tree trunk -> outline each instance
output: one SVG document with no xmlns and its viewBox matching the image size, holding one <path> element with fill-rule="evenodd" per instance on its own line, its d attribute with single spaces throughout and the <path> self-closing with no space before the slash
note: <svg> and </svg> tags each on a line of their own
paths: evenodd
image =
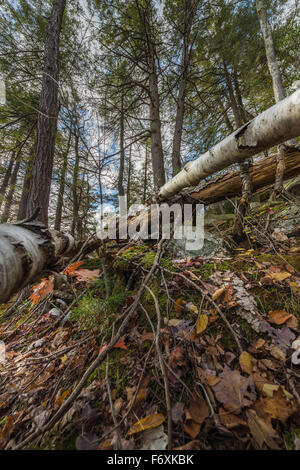
<svg viewBox="0 0 300 470">
<path fill-rule="evenodd" d="M 55 230 L 60 231 L 61 229 L 62 212 L 63 206 L 63 202 L 65 186 L 65 180 L 67 168 L 69 151 L 70 150 L 71 140 L 72 135 L 70 130 L 69 137 L 67 147 L 67 149 L 64 155 L 62 170 L 61 169 L 60 183 L 57 202 L 55 221 L 54 226 Z"/>
<path fill-rule="evenodd" d="M 125 153 L 124 146 L 124 116 L 123 103 L 124 99 L 122 95 L 121 103 L 120 124 L 120 160 L 119 165 L 118 186 L 118 190 L 119 196 L 124 196 L 125 192 L 123 183 L 124 175 Z"/>
<path fill-rule="evenodd" d="M 153 36 L 152 27 L 150 21 L 151 14 L 150 10 L 151 6 L 148 5 L 143 13 L 143 21 L 147 45 L 148 64 L 149 74 L 149 85 L 150 107 L 150 123 L 151 145 L 151 152 L 153 172 L 153 179 L 155 190 L 156 192 L 165 182 L 164 160 L 162 142 L 161 131 L 160 108 L 160 104 L 158 86 L 158 80 L 156 62 L 156 55 L 155 40 Z"/>
<path fill-rule="evenodd" d="M 76 235 L 75 234 L 75 230 L 77 226 L 77 222 L 79 211 L 79 205 L 77 191 L 78 180 L 79 168 L 79 136 L 77 133 L 75 136 L 75 162 L 73 172 L 72 190 L 73 202 L 73 213 L 71 231 L 72 236 Z"/>
<path fill-rule="evenodd" d="M 26 168 L 25 173 L 22 190 L 21 199 L 19 204 L 18 219 L 18 220 L 22 220 L 26 218 L 26 211 L 29 192 L 30 188 L 30 184 L 32 171 L 32 166 L 34 159 L 34 152 L 32 151 L 30 155 L 26 164 Z"/>
<path fill-rule="evenodd" d="M 7 190 L 9 181 L 11 176 L 13 167 L 15 160 L 15 154 L 16 153 L 12 152 L 9 162 L 9 164 L 6 170 L 0 189 L 0 210 L 2 205 L 2 204 L 5 199 L 5 195 Z"/>
<path fill-rule="evenodd" d="M 189 74 L 189 68 L 191 57 L 190 35 L 193 21 L 199 0 L 186 0 L 185 5 L 184 24 L 183 45 L 180 70 L 180 76 L 177 100 L 177 108 L 172 149 L 172 176 L 175 176 L 181 169 L 181 146 L 183 126 L 185 102 L 186 86 Z"/>
<path fill-rule="evenodd" d="M 271 75 L 273 86 L 274 95 L 276 103 L 285 98 L 286 96 L 285 90 L 283 85 L 282 76 L 280 69 L 279 62 L 277 61 L 271 27 L 267 15 L 265 1 L 263 0 L 257 0 L 256 3 L 257 12 L 264 40 L 266 54 L 268 66 Z M 278 149 L 277 158 L 277 163 L 275 181 L 274 190 L 275 194 L 281 194 L 283 187 L 283 175 L 285 170 L 284 147 L 280 146 Z"/>
<path fill-rule="evenodd" d="M 16 162 L 11 178 L 10 183 L 10 187 L 6 200 L 3 213 L 1 218 L 1 222 L 3 223 L 7 222 L 8 219 L 10 214 L 10 210 L 12 205 L 14 193 L 15 193 L 16 185 L 18 174 L 20 167 L 21 161 L 20 157 L 19 157 Z"/>
<path fill-rule="evenodd" d="M 184 187 L 196 185 L 201 180 L 234 163 L 239 163 L 250 157 L 287 140 L 300 135 L 300 89 L 288 97 L 262 113 L 229 136 L 203 155 L 194 161 L 187 163 L 182 171 L 164 185 L 160 190 L 159 195 L 161 199 L 166 199 L 174 194 L 178 193 Z"/>
<path fill-rule="evenodd" d="M 264 0 L 256 0 L 256 4 L 257 12 L 261 28 L 263 35 L 268 65 L 269 70 L 272 78 L 274 95 L 276 103 L 285 98 L 286 96 L 283 84 L 282 77 L 278 61 L 277 61 L 270 23 L 269 23 L 266 10 L 266 5 Z"/>
<path fill-rule="evenodd" d="M 153 176 L 154 186 L 156 190 L 165 184 L 165 178 L 164 161 L 162 144 L 161 131 L 161 126 L 159 106 L 159 98 L 157 76 L 155 62 L 154 50 L 151 53 L 151 70 L 149 79 L 150 95 L 150 117 L 151 147 L 151 151 L 153 172 Z"/>
<path fill-rule="evenodd" d="M 132 148 L 130 145 L 129 149 L 128 166 L 127 186 L 126 192 L 127 194 L 127 209 L 129 209 L 130 205 L 131 186 L 131 179 L 132 161 Z"/>
<path fill-rule="evenodd" d="M 187 198 L 191 197 L 205 204 L 212 204 L 223 200 L 227 198 L 240 197 L 242 194 L 242 183 L 239 171 L 233 171 L 211 179 L 208 183 L 203 182 L 197 187 L 183 191 L 183 198 Z M 274 174 L 276 167 L 276 155 L 271 155 L 266 158 L 261 159 L 250 167 L 250 175 L 254 192 L 269 188 L 273 184 Z M 287 180 L 300 175 L 300 153 L 299 149 L 288 148 L 286 154 L 286 171 L 283 178 Z"/>
<path fill-rule="evenodd" d="M 148 148 L 147 143 L 146 141 L 145 156 L 145 161 L 144 176 L 143 193 L 143 199 L 142 203 L 145 204 L 146 202 L 146 197 L 147 185 L 148 167 Z"/>
<path fill-rule="evenodd" d="M 47 266 L 56 261 L 59 256 L 67 254 L 74 244 L 72 237 L 61 234 L 52 235 L 42 224 L 30 222 L 31 223 L 3 224 L 0 225 L 0 303 L 5 302 L 11 297 L 11 295 L 29 283 Z"/>
<path fill-rule="evenodd" d="M 240 174 L 242 186 L 242 197 L 235 211 L 235 220 L 233 228 L 233 236 L 236 241 L 240 241 L 243 235 L 243 222 L 248 210 L 252 195 L 252 184 L 249 170 L 251 166 L 251 160 L 247 160 L 240 163 Z M 231 75 L 229 74 L 225 61 L 224 66 L 225 78 L 229 94 L 229 100 L 235 119 L 237 128 L 240 128 L 244 124 L 246 119 L 245 116 L 244 108 L 240 91 L 236 74 L 234 82 L 235 88 L 234 91 Z"/>
<path fill-rule="evenodd" d="M 42 89 L 40 98 L 37 128 L 37 139 L 34 163 L 33 164 L 30 191 L 28 196 L 27 215 L 29 216 L 38 207 L 42 208 L 39 215 L 39 220 L 46 224 L 48 223 L 48 210 L 55 145 L 55 140 L 57 128 L 57 121 L 59 109 L 58 102 L 58 86 L 59 68 L 58 64 L 59 54 L 59 40 L 66 0 L 54 0 L 46 33 Z"/>
</svg>

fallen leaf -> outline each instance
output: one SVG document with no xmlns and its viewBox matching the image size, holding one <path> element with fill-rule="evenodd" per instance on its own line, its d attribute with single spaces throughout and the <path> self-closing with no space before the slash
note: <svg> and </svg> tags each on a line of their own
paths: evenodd
<svg viewBox="0 0 300 470">
<path fill-rule="evenodd" d="M 179 299 L 175 301 L 174 305 L 174 309 L 176 313 L 177 314 L 182 312 L 183 311 L 186 304 L 186 303 L 183 299 Z"/>
<path fill-rule="evenodd" d="M 210 413 L 209 408 L 204 399 L 200 399 L 196 401 L 192 399 L 189 406 L 189 409 L 185 410 L 186 417 L 185 424 L 185 430 L 193 439 L 200 433 L 202 423 L 209 417 Z"/>
<path fill-rule="evenodd" d="M 276 272 L 274 273 L 270 273 L 270 276 L 273 280 L 282 281 L 286 279 L 291 276 L 291 273 L 285 272 Z"/>
<path fill-rule="evenodd" d="M 190 302 L 190 303 L 187 304 L 186 307 L 190 312 L 196 315 L 198 315 L 198 309 L 194 304 Z"/>
<path fill-rule="evenodd" d="M 243 351 L 240 356 L 239 359 L 240 366 L 243 372 L 248 373 L 246 374 L 251 374 L 253 370 L 253 366 L 252 362 L 253 358 L 251 354 L 250 355 L 247 351 Z"/>
<path fill-rule="evenodd" d="M 184 403 L 180 402 L 176 402 L 176 404 L 172 407 L 171 412 L 172 419 L 174 423 L 178 424 L 179 422 L 183 422 L 184 407 Z"/>
<path fill-rule="evenodd" d="M 40 283 L 33 286 L 32 288 L 33 292 L 29 297 L 29 299 L 31 299 L 33 304 L 36 305 L 39 301 L 45 299 L 49 294 L 53 293 L 54 287 L 54 276 L 52 276 L 47 279 L 43 278 Z"/>
<path fill-rule="evenodd" d="M 214 300 L 214 301 L 218 299 L 226 290 L 226 286 L 225 285 L 220 288 L 216 290 L 212 296 L 212 300 Z"/>
<path fill-rule="evenodd" d="M 196 332 L 197 334 L 201 334 L 207 328 L 208 322 L 208 316 L 205 314 L 201 314 L 196 324 Z"/>
<path fill-rule="evenodd" d="M 74 273 L 77 269 L 79 267 L 83 264 L 83 261 L 78 261 L 73 263 L 62 271 L 63 274 L 66 274 L 71 277 L 75 275 Z"/>
<path fill-rule="evenodd" d="M 289 400 L 286 396 L 282 387 L 279 387 L 278 390 L 273 390 L 273 397 L 261 398 L 256 404 L 263 410 L 265 414 L 270 416 L 270 418 L 277 419 L 284 423 L 289 417 L 297 411 L 297 407 L 294 400 Z"/>
<path fill-rule="evenodd" d="M 149 429 L 155 428 L 159 426 L 165 421 L 165 417 L 162 414 L 158 413 L 154 413 L 138 421 L 132 426 L 131 427 L 127 435 L 131 435 Z"/>
<path fill-rule="evenodd" d="M 270 449 L 274 450 L 278 450 L 280 449 L 274 439 L 279 437 L 275 430 L 273 429 L 272 425 L 263 419 L 258 416 L 254 410 L 251 409 L 247 411 L 248 423 L 251 433 L 253 437 L 261 450 L 265 443 Z"/>
<path fill-rule="evenodd" d="M 231 431 L 235 432 L 241 435 L 245 434 L 249 431 L 249 427 L 246 421 L 245 421 L 239 417 L 221 408 L 219 411 L 219 416 L 222 423 L 223 424 Z"/>
<path fill-rule="evenodd" d="M 232 370 L 227 366 L 225 366 L 224 370 L 220 376 L 222 381 L 213 388 L 216 397 L 219 402 L 223 403 L 225 409 L 233 413 L 239 414 L 243 408 L 252 404 L 256 399 L 256 394 L 254 390 L 254 384 L 252 376 L 244 377 L 236 370 Z"/>
<path fill-rule="evenodd" d="M 87 282 L 87 283 L 95 281 L 99 279 L 100 270 L 99 269 L 93 270 L 83 269 L 78 270 L 74 271 L 74 274 L 73 274 L 79 282 Z"/>
<path fill-rule="evenodd" d="M 272 310 L 274 311 L 269 311 L 268 316 L 268 321 L 271 323 L 275 323 L 276 325 L 280 325 L 284 323 L 293 316 L 284 310 Z"/>
<path fill-rule="evenodd" d="M 127 348 L 125 344 L 125 342 L 121 341 L 120 342 L 116 342 L 114 346 L 114 348 L 118 348 L 120 349 L 127 350 Z"/>
</svg>

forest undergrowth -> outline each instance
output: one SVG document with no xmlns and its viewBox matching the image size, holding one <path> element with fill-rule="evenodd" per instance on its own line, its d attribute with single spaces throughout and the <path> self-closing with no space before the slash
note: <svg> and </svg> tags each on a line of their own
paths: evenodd
<svg viewBox="0 0 300 470">
<path fill-rule="evenodd" d="M 220 225 L 212 233 L 222 234 L 230 254 L 205 258 L 175 257 L 173 243 L 166 240 L 155 244 L 131 243 L 121 247 L 115 242 L 105 245 L 96 256 L 57 266 L 29 289 L 25 289 L 9 303 L 1 306 L 0 339 L 6 346 L 6 362 L 1 365 L 0 402 L 0 449 L 144 449 L 161 450 L 168 449 L 204 450 L 299 449 L 300 443 L 300 351 L 299 329 L 300 311 L 300 238 L 289 238 L 279 231 L 273 237 L 267 228 L 276 210 L 273 204 L 253 210 L 245 221 L 246 238 L 238 247 L 230 237 L 230 221 Z"/>
</svg>

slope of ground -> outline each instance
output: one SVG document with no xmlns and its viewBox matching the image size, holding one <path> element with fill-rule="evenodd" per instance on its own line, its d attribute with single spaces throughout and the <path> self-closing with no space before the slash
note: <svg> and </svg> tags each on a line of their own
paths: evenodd
<svg viewBox="0 0 300 470">
<path fill-rule="evenodd" d="M 1 305 L 0 338 L 6 346 L 6 362 L 1 365 L 0 402 L 0 448 L 69 449 L 232 449 L 299 449 L 300 433 L 300 355 L 299 348 L 300 248 L 298 235 L 287 237 L 282 229 L 268 233 L 268 227 L 276 213 L 284 208 L 282 202 L 278 208 L 261 207 L 246 219 L 248 238 L 243 247 L 231 246 L 231 256 L 209 258 L 178 259 L 168 243 L 150 247 L 143 244 L 128 245 L 122 248 L 113 243 L 97 258 L 89 258 L 73 264 L 59 273 L 46 273 L 41 283 L 33 287 L 22 302 L 15 299 L 8 305 Z M 106 278 L 102 274 L 103 258 L 106 264 Z M 228 227 L 223 226 L 221 230 L 228 236 Z"/>
</svg>

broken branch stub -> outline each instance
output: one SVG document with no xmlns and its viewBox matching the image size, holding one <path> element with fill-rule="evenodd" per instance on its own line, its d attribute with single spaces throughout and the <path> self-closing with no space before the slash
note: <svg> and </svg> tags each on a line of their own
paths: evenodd
<svg viewBox="0 0 300 470">
<path fill-rule="evenodd" d="M 262 151 L 300 135 L 300 89 L 288 97 L 262 113 L 226 138 L 196 160 L 187 163 L 182 171 L 160 188 L 159 197 L 162 200 L 166 199 L 177 193 L 182 189 L 188 186 L 194 186 L 198 184 L 200 180 L 217 172 L 235 163 L 238 163 Z"/>
</svg>

